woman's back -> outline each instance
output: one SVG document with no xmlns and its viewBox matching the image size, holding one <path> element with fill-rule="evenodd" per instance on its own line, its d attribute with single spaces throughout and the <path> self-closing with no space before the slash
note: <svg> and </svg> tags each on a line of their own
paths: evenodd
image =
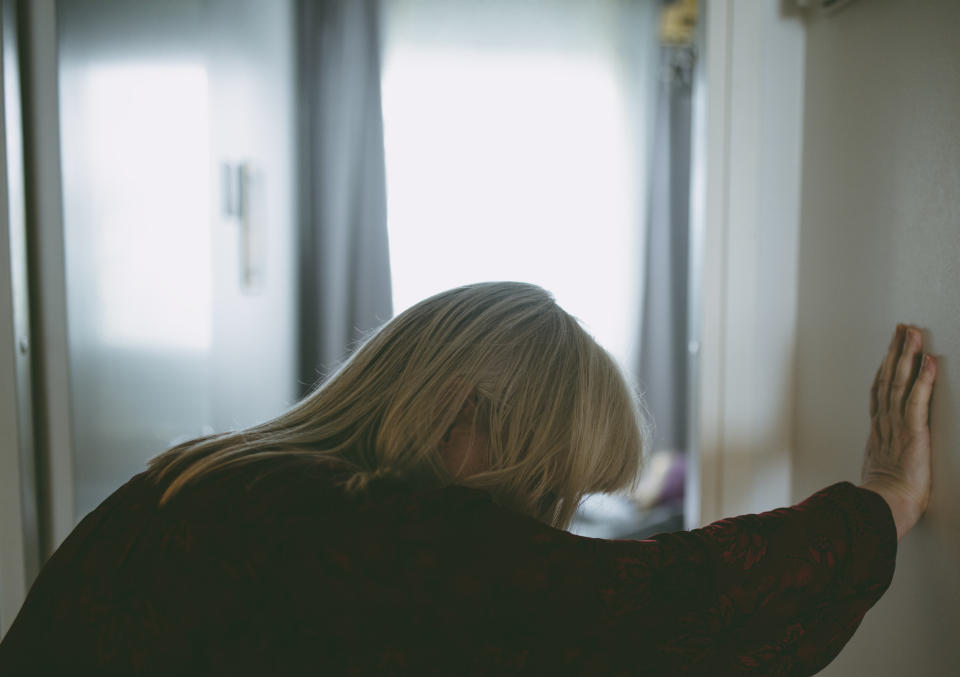
<svg viewBox="0 0 960 677">
<path fill-rule="evenodd" d="M 702 530 L 633 543 L 579 538 L 495 505 L 484 491 L 454 486 L 423 491 L 385 482 L 353 497 L 341 490 L 341 476 L 322 465 L 279 465 L 264 476 L 264 463 L 210 475 L 158 509 L 162 488 L 139 474 L 86 518 L 47 564 L 0 649 L 2 674 L 84 672 L 139 674 L 424 674 L 504 673 L 519 670 L 587 674 L 810 674 L 831 659 L 850 637 L 864 613 L 890 584 L 897 540 L 889 509 L 878 495 L 845 483 L 832 486 L 798 507 L 721 522 Z"/>
</svg>

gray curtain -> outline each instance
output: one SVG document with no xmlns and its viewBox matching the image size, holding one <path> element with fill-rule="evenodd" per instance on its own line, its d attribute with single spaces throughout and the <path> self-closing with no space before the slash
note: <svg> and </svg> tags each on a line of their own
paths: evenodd
<svg viewBox="0 0 960 677">
<path fill-rule="evenodd" d="M 300 384 L 303 393 L 346 357 L 358 338 L 392 317 L 391 289 L 386 220 L 386 193 L 380 85 L 379 1 L 375 0 L 298 0 L 298 115 L 301 230 L 300 251 Z"/>
<path fill-rule="evenodd" d="M 688 282 L 691 91 L 693 50 L 681 47 L 664 47 L 661 54 L 661 74 L 657 99 L 650 175 L 651 179 L 646 251 L 644 296 L 638 378 L 645 391 L 646 403 L 656 423 L 653 451 L 662 449 L 685 451 L 687 443 L 688 390 Z"/>
</svg>

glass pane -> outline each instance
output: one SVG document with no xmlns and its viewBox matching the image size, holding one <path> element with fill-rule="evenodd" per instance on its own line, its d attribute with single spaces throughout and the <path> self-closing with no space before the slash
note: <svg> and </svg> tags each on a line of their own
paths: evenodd
<svg viewBox="0 0 960 677">
<path fill-rule="evenodd" d="M 254 424 L 282 412 L 295 397 L 293 109 L 292 3 L 272 0 L 70 0 L 57 3 L 61 141 L 70 363 L 74 430 L 75 516 L 79 519 L 160 452 L 181 441 L 217 431 Z M 248 220 L 223 212 L 224 166 L 248 178 Z M 255 262 L 254 276 L 243 267 Z"/>
</svg>

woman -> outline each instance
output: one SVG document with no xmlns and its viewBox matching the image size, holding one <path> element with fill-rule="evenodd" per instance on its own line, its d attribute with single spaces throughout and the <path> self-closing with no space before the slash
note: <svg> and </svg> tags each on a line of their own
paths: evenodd
<svg viewBox="0 0 960 677">
<path fill-rule="evenodd" d="M 583 494 L 629 487 L 637 475 L 646 430 L 639 406 L 611 358 L 541 288 L 521 283 L 486 283 L 457 288 L 426 300 L 390 321 L 315 392 L 278 419 L 240 432 L 203 438 L 167 451 L 85 518 L 46 564 L 0 649 L 0 670 L 4 675 L 96 672 L 100 674 L 488 674 L 513 673 L 696 675 L 809 675 L 831 661 L 891 581 L 897 545 L 926 507 L 930 484 L 928 406 L 936 370 L 915 329 L 899 326 L 871 393 L 872 424 L 860 488 L 845 482 L 826 488 L 795 507 L 722 521 L 692 532 L 661 535 L 647 541 L 608 541 L 577 537 L 563 531 Z"/>
</svg>

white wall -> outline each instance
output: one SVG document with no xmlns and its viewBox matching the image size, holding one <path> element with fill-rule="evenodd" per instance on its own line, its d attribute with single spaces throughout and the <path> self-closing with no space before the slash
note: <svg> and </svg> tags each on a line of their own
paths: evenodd
<svg viewBox="0 0 960 677">
<path fill-rule="evenodd" d="M 701 167 L 695 151 L 693 218 L 694 242 L 692 264 L 703 276 L 694 282 L 702 308 L 694 323 L 694 337 L 700 344 L 694 407 L 699 454 L 692 485 L 700 504 L 688 503 L 688 527 L 728 516 L 766 510 L 789 503 L 796 305 L 796 276 L 799 215 L 804 45 L 803 17 L 777 3 L 748 0 L 711 0 L 706 6 L 704 155 Z"/>
<path fill-rule="evenodd" d="M 801 236 L 800 240 L 796 444 L 793 472 L 793 495 L 796 500 L 838 479 L 857 480 L 868 426 L 868 388 L 897 321 L 924 326 L 927 349 L 938 356 L 939 374 L 933 399 L 934 489 L 928 514 L 901 544 L 893 586 L 868 615 L 850 644 L 823 674 L 845 676 L 956 675 L 960 661 L 960 437 L 955 398 L 960 382 L 954 356 L 960 347 L 960 51 L 956 38 L 960 20 L 960 4 L 954 0 L 897 1 L 859 0 L 834 14 L 814 17 L 808 24 Z"/>
</svg>

